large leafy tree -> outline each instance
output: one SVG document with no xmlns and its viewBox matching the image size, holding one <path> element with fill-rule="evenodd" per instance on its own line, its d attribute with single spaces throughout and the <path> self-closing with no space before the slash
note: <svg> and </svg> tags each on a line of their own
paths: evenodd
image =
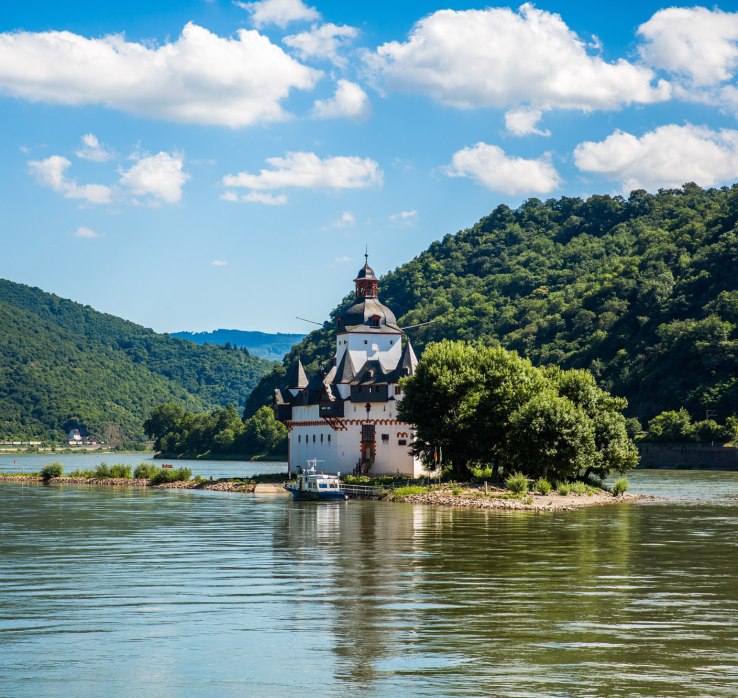
<svg viewBox="0 0 738 698">
<path fill-rule="evenodd" d="M 612 470 L 627 471 L 638 463 L 637 451 L 627 434 L 623 413 L 627 401 L 612 396 L 598 387 L 591 374 L 583 370 L 540 369 L 514 353 L 498 347 L 486 347 L 459 342 L 445 341 L 428 345 L 414 375 L 403 382 L 404 396 L 399 408 L 399 417 L 416 425 L 417 435 L 413 450 L 430 464 L 439 448 L 443 449 L 444 459 L 451 463 L 455 476 L 464 478 L 471 463 L 478 462 L 491 464 L 505 471 L 520 470 L 528 475 L 565 479 L 584 477 L 591 473 L 603 476 Z"/>
</svg>

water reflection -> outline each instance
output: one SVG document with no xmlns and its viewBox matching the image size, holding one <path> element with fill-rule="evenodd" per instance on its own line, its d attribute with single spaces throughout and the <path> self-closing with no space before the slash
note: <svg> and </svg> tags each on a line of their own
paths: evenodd
<svg viewBox="0 0 738 698">
<path fill-rule="evenodd" d="M 399 695 L 592 696 L 730 696 L 738 683 L 738 508 L 724 502 L 662 506 L 616 506 L 577 512 L 547 513 L 474 511 L 359 501 L 323 504 L 213 492 L 170 492 L 69 487 L 0 487 L 0 694 L 16 696 L 53 696 L 63 684 L 67 694 L 85 696 Z"/>
</svg>

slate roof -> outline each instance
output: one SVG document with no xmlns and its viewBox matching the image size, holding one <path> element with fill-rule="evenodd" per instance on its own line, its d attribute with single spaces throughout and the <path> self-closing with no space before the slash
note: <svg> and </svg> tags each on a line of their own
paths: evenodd
<svg viewBox="0 0 738 698">
<path fill-rule="evenodd" d="M 344 331 L 367 332 L 371 333 L 400 332 L 395 315 L 388 307 L 384 305 L 376 298 L 366 298 L 358 301 L 341 315 Z M 372 327 L 371 323 L 374 316 L 379 316 L 379 327 Z"/>
<path fill-rule="evenodd" d="M 356 371 L 349 351 L 346 349 L 336 371 L 333 383 L 349 383 L 356 377 Z"/>
<path fill-rule="evenodd" d="M 308 384 L 308 380 L 300 359 L 298 358 L 297 362 L 291 366 L 287 374 L 287 387 L 292 388 L 305 388 Z"/>
</svg>

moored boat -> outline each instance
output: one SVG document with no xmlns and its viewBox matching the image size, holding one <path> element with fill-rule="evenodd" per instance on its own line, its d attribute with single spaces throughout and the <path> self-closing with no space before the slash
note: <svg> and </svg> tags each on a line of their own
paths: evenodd
<svg viewBox="0 0 738 698">
<path fill-rule="evenodd" d="M 291 493 L 294 499 L 303 500 L 324 501 L 348 499 L 348 496 L 344 493 L 338 476 L 318 472 L 318 466 L 322 462 L 312 458 L 308 463 L 307 469 L 298 468 L 296 483 L 288 483 L 283 486 Z"/>
</svg>

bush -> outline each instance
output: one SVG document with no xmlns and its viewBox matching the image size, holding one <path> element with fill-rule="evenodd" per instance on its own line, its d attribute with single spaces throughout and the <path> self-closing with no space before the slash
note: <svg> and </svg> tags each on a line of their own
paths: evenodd
<svg viewBox="0 0 738 698">
<path fill-rule="evenodd" d="M 190 468 L 170 469 L 160 468 L 151 479 L 151 484 L 158 484 L 182 481 L 186 481 L 191 478 L 192 472 Z"/>
<path fill-rule="evenodd" d="M 614 483 L 612 487 L 612 493 L 615 497 L 619 496 L 627 491 L 629 487 L 628 479 L 624 477 L 619 477 Z"/>
<path fill-rule="evenodd" d="M 41 477 L 44 482 L 49 482 L 53 478 L 61 477 L 63 474 L 63 467 L 59 462 L 54 462 L 43 467 L 40 472 Z"/>
<path fill-rule="evenodd" d="M 544 478 L 541 478 L 536 481 L 535 485 L 535 489 L 539 494 L 544 495 L 548 495 L 551 491 L 552 487 L 550 482 Z"/>
<path fill-rule="evenodd" d="M 515 472 L 507 477 L 505 481 L 506 488 L 516 494 L 525 494 L 528 490 L 528 478 L 523 474 L 519 472 Z"/>
<path fill-rule="evenodd" d="M 460 487 L 453 487 L 451 491 L 453 495 L 457 496 L 461 494 L 462 492 L 462 488 Z"/>
<path fill-rule="evenodd" d="M 588 494 L 589 489 L 585 482 L 578 481 L 570 484 L 570 489 L 571 493 L 577 496 Z"/>
<path fill-rule="evenodd" d="M 571 490 L 571 486 L 567 483 L 559 483 L 557 489 L 557 493 L 562 496 L 566 496 L 570 494 Z"/>
<path fill-rule="evenodd" d="M 130 479 L 132 475 L 131 472 L 131 466 L 127 465 L 119 464 L 108 466 L 104 463 L 102 463 L 94 470 L 93 477 L 98 479 L 115 478 L 123 478 Z"/>
<path fill-rule="evenodd" d="M 95 475 L 94 471 L 87 469 L 77 469 L 69 473 L 69 477 L 81 478 L 90 479 L 96 476 Z"/>
<path fill-rule="evenodd" d="M 152 479 L 160 469 L 158 466 L 152 463 L 140 463 L 136 468 L 134 472 L 134 477 L 137 479 Z"/>
</svg>

